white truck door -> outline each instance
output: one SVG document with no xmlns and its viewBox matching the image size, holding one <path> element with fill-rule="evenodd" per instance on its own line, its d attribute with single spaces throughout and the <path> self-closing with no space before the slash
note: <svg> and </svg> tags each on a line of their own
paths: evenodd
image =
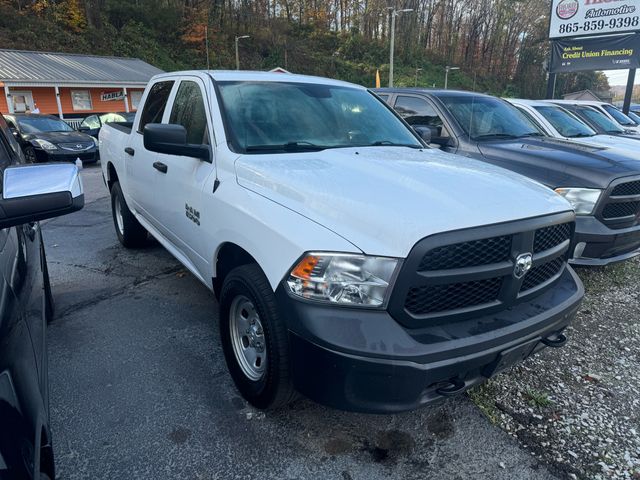
<svg viewBox="0 0 640 480">
<path fill-rule="evenodd" d="M 145 149 L 143 136 L 144 126 L 150 123 L 160 123 L 164 115 L 175 80 L 162 80 L 153 84 L 148 91 L 138 124 L 134 126 L 129 142 L 125 149 L 125 158 L 127 174 L 127 184 L 129 191 L 124 193 L 128 195 L 127 200 L 133 203 L 132 207 L 156 228 L 160 227 L 160 221 L 153 212 L 158 209 L 154 205 L 158 202 L 162 203 L 163 195 L 158 193 L 155 184 L 158 177 L 162 175 L 153 166 L 158 154 Z"/>
<path fill-rule="evenodd" d="M 201 273 L 207 272 L 210 261 L 199 254 L 203 252 L 200 244 L 206 236 L 202 231 L 205 227 L 204 196 L 213 193 L 202 191 L 209 178 L 215 174 L 215 162 L 210 163 L 204 160 L 192 157 L 162 154 L 158 154 L 156 161 L 166 165 L 166 173 L 157 176 L 156 185 L 159 196 L 156 200 L 152 213 L 159 220 L 163 234 L 187 257 Z M 210 112 L 206 90 L 202 81 L 197 77 L 185 77 L 181 79 L 162 123 L 183 125 L 187 132 L 187 144 L 213 145 Z"/>
</svg>

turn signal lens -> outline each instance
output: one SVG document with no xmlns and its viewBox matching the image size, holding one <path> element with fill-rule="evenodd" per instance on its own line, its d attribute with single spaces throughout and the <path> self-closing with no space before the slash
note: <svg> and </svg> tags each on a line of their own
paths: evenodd
<svg viewBox="0 0 640 480">
<path fill-rule="evenodd" d="M 392 258 L 333 253 L 309 253 L 291 270 L 287 283 L 290 293 L 303 298 L 337 304 L 356 306 L 378 307 L 383 306 L 387 298 L 392 277 L 398 263 L 397 259 Z"/>
</svg>

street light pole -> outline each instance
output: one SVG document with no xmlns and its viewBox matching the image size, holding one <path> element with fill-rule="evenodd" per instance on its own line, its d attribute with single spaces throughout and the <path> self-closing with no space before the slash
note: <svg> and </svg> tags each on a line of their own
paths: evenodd
<svg viewBox="0 0 640 480">
<path fill-rule="evenodd" d="M 390 56 L 389 79 L 389 87 L 392 88 L 393 86 L 394 64 L 394 57 L 395 35 L 395 31 L 396 17 L 400 14 L 406 12 L 410 12 L 414 9 L 405 9 L 397 10 L 392 7 L 388 7 L 391 12 L 391 23 L 390 46 Z"/>
<path fill-rule="evenodd" d="M 457 67 L 449 66 L 447 65 L 445 68 L 445 80 L 444 89 L 447 90 L 448 88 L 448 76 L 449 72 L 454 70 L 458 70 L 461 68 Z"/>
<path fill-rule="evenodd" d="M 250 37 L 249 35 L 245 35 L 241 36 L 236 36 L 235 39 L 235 50 L 236 66 L 236 70 L 240 70 L 239 52 L 239 48 L 238 43 L 239 45 L 239 40 L 247 38 L 251 38 Z"/>
</svg>

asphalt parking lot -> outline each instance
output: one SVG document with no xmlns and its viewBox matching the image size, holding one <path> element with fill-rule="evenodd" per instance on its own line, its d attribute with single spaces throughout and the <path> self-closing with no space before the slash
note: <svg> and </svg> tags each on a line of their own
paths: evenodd
<svg viewBox="0 0 640 480">
<path fill-rule="evenodd" d="M 335 479 L 346 480 L 390 478 L 407 479 L 545 479 L 554 477 L 544 464 L 519 446 L 516 440 L 492 424 L 467 397 L 457 398 L 435 408 L 391 416 L 360 415 L 331 410 L 302 399 L 285 411 L 264 414 L 249 407 L 238 395 L 226 370 L 217 332 L 217 305 L 213 295 L 156 243 L 137 251 L 127 251 L 117 242 L 111 218 L 109 197 L 98 166 L 83 169 L 87 206 L 79 213 L 45 222 L 43 228 L 57 312 L 49 331 L 51 410 L 58 475 L 62 479 L 111 478 L 149 479 L 164 478 L 207 479 Z"/>
</svg>

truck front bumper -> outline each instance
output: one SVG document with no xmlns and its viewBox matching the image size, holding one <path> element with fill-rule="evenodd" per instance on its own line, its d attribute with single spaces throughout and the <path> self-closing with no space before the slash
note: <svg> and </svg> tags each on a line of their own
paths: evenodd
<svg viewBox="0 0 640 480">
<path fill-rule="evenodd" d="M 582 283 L 568 266 L 555 287 L 531 300 L 517 305 L 510 310 L 450 325 L 427 326 L 419 329 L 407 329 L 394 320 L 386 311 L 334 307 L 293 299 L 282 286 L 276 292 L 281 311 L 288 325 L 294 383 L 298 391 L 316 402 L 339 409 L 371 413 L 396 412 L 414 409 L 460 393 L 548 346 L 561 346 L 564 342 L 563 331 L 574 317 L 584 294 Z"/>
<path fill-rule="evenodd" d="M 593 266 L 602 266 L 626 260 L 640 255 L 640 225 L 623 229 L 611 229 L 592 216 L 576 216 L 576 230 L 573 247 L 573 257 L 569 262 L 574 265 Z"/>
</svg>

